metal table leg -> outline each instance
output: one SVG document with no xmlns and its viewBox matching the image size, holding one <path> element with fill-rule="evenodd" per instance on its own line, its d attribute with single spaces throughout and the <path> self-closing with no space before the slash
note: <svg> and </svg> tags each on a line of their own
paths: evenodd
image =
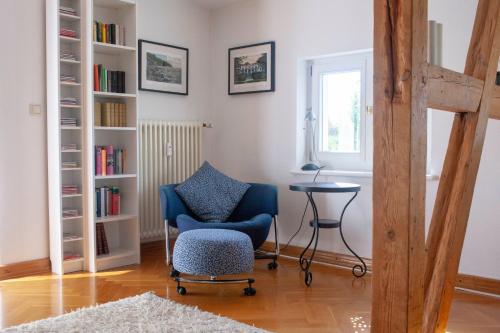
<svg viewBox="0 0 500 333">
<path fill-rule="evenodd" d="M 313 233 L 311 238 L 308 244 L 301 254 L 299 260 L 301 268 L 305 273 L 305 284 L 309 287 L 312 282 L 312 272 L 310 272 L 310 267 L 317 249 L 317 246 L 319 238 L 319 223 L 318 225 L 319 218 L 317 208 L 311 191 L 306 194 L 313 210 L 314 219 L 313 228 Z M 311 246 L 314 240 L 314 247 L 310 257 L 308 259 L 305 255 Z"/>
<path fill-rule="evenodd" d="M 364 276 L 367 272 L 367 268 L 366 264 L 362 258 L 349 246 L 345 239 L 342 228 L 342 223 L 345 212 L 347 208 L 351 203 L 356 197 L 357 197 L 358 193 L 357 191 L 354 195 L 344 207 L 340 218 L 339 229 L 342 241 L 349 251 L 360 261 L 361 265 L 357 264 L 353 266 L 352 271 L 353 275 L 358 278 Z"/>
</svg>

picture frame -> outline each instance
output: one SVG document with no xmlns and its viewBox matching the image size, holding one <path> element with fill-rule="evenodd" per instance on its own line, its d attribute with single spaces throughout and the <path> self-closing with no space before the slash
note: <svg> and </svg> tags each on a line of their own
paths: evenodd
<svg viewBox="0 0 500 333">
<path fill-rule="evenodd" d="M 139 90 L 181 95 L 189 95 L 189 49 L 182 47 L 145 40 L 139 38 L 139 52 L 138 56 L 139 66 L 139 73 L 138 77 L 139 83 Z"/>
<path fill-rule="evenodd" d="M 275 92 L 275 41 L 260 43 L 231 48 L 228 51 L 228 94 L 232 95 L 251 94 L 256 93 Z"/>
</svg>

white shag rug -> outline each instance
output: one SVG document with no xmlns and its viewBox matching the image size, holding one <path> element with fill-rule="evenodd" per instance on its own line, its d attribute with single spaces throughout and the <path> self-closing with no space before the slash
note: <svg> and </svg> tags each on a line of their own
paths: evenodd
<svg viewBox="0 0 500 333">
<path fill-rule="evenodd" d="M 5 329 L 1 333 L 26 332 L 63 332 L 67 333 L 86 332 L 180 332 L 223 332 L 256 333 L 266 333 L 266 331 L 223 317 L 191 307 L 179 304 L 175 302 L 161 298 L 149 292 L 144 294 L 88 308 L 84 308 L 60 316 L 37 321 Z"/>
</svg>

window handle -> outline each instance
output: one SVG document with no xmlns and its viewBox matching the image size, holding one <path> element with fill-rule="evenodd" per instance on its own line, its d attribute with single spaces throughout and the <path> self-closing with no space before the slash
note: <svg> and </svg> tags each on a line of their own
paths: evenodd
<svg viewBox="0 0 500 333">
<path fill-rule="evenodd" d="M 369 115 L 373 115 L 373 106 L 366 106 L 366 113 Z"/>
</svg>

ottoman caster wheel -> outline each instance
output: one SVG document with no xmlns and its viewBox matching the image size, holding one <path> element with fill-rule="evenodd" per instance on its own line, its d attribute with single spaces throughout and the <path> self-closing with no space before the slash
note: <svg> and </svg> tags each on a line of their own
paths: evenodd
<svg viewBox="0 0 500 333">
<path fill-rule="evenodd" d="M 268 263 L 268 268 L 269 270 L 273 270 L 277 269 L 278 265 L 279 264 L 275 261 Z"/>
<path fill-rule="evenodd" d="M 173 269 L 172 269 L 170 273 L 170 277 L 175 278 L 175 277 L 179 277 L 180 275 L 180 274 L 177 270 Z"/>
<path fill-rule="evenodd" d="M 251 287 L 248 287 L 244 289 L 244 292 L 245 296 L 254 296 L 256 293 L 256 289 L 255 289 Z"/>
<path fill-rule="evenodd" d="M 178 294 L 181 295 L 185 295 L 186 293 L 187 292 L 185 287 L 179 286 L 178 285 L 177 290 Z"/>
</svg>

